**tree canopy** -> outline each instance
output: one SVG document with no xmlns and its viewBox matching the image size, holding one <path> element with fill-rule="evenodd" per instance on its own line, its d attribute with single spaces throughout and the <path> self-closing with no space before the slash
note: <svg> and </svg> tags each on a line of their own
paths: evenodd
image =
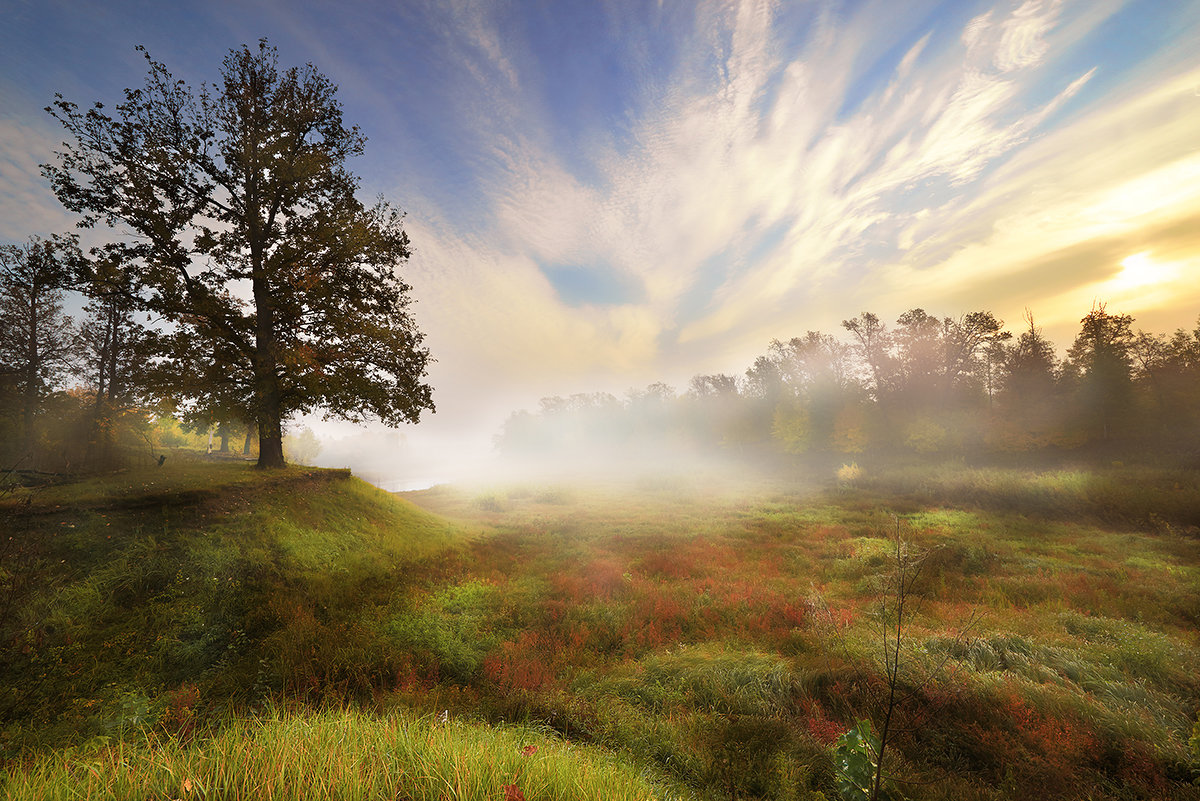
<svg viewBox="0 0 1200 801">
<path fill-rule="evenodd" d="M 355 421 L 374 416 L 389 424 L 417 421 L 422 411 L 434 409 L 430 387 L 423 381 L 430 358 L 408 309 L 410 288 L 394 271 L 411 253 L 401 214 L 381 199 L 369 207 L 358 200 L 359 179 L 346 168 L 346 160 L 363 152 L 366 137 L 344 123 L 336 86 L 311 65 L 279 70 L 276 50 L 263 42 L 231 51 L 223 62 L 219 84 L 194 91 L 141 49 L 149 68 L 144 88 L 129 89 L 111 114 L 98 102 L 86 111 L 59 95 L 48 109 L 72 137 L 42 170 L 62 204 L 83 216 L 81 226 L 119 226 L 130 233 L 105 251 L 132 279 L 140 305 L 168 323 L 158 335 L 154 371 L 164 392 L 178 396 L 194 419 L 227 417 L 232 409 L 258 426 L 261 467 L 283 466 L 283 420 L 313 410 Z"/>
</svg>

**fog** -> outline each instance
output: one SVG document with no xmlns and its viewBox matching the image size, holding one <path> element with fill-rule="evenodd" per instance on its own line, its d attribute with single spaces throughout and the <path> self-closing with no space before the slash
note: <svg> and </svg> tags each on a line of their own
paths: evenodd
<svg viewBox="0 0 1200 801">
<path fill-rule="evenodd" d="M 494 449 L 491 435 L 475 428 L 466 428 L 456 431 L 434 426 L 412 426 L 399 430 L 378 426 L 353 426 L 314 421 L 310 424 L 321 441 L 321 449 L 314 461 L 315 465 L 325 467 L 348 467 L 357 476 L 385 490 L 395 492 L 423 489 L 439 484 L 482 482 L 499 471 L 499 455 Z"/>
<path fill-rule="evenodd" d="M 1069 461 L 1157 460 L 1191 465 L 1200 442 L 1200 329 L 1163 334 L 1135 331 L 1132 316 L 1109 313 L 1100 305 L 1086 315 L 1070 348 L 1060 349 L 1045 338 L 1030 315 L 1017 336 L 987 311 L 943 319 L 912 308 L 890 325 L 869 312 L 844 322 L 842 337 L 812 331 L 784 342 L 776 340 L 740 374 L 695 375 L 684 389 L 657 382 L 616 395 L 605 391 L 545 396 L 536 403 L 504 410 L 480 397 L 477 408 L 460 401 L 455 413 L 399 432 L 376 428 L 315 426 L 323 444 L 317 465 L 350 468 L 359 476 L 389 491 L 415 490 L 439 484 L 490 485 L 520 483 L 651 482 L 673 476 L 718 476 L 729 483 L 806 475 L 832 478 L 842 466 L 942 461 L 1041 464 Z"/>
</svg>

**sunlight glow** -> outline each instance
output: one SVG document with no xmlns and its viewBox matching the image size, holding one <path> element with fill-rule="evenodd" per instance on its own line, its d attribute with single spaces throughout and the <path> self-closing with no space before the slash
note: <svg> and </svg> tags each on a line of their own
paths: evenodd
<svg viewBox="0 0 1200 801">
<path fill-rule="evenodd" d="M 1160 284 L 1168 282 L 1175 278 L 1177 271 L 1173 265 L 1168 263 L 1159 263 L 1152 260 L 1149 251 L 1144 251 L 1129 256 L 1121 261 L 1122 271 L 1113 279 L 1116 286 L 1122 288 L 1133 288 Z"/>
</svg>

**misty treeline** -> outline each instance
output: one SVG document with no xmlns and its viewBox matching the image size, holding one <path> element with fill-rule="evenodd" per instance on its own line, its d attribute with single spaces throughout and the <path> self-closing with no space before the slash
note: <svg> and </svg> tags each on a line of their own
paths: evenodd
<svg viewBox="0 0 1200 801">
<path fill-rule="evenodd" d="M 1081 321 L 1079 332 L 1061 359 L 1027 310 L 1023 327 L 1015 334 L 989 311 L 976 311 L 957 318 L 932 316 L 919 307 L 901 314 L 892 325 L 868 312 L 842 322 L 842 336 L 813 331 L 786 341 L 774 340 L 742 375 L 696 375 L 682 394 L 662 382 L 629 392 L 623 400 L 604 392 L 542 399 L 538 412 L 518 411 L 509 417 L 496 442 L 509 455 L 573 454 L 597 457 L 716 451 L 740 453 L 782 452 L 795 455 L 917 454 L 951 456 L 968 454 L 1096 451 L 1115 457 L 1145 453 L 1191 458 L 1200 442 L 1200 327 L 1167 335 L 1134 330 L 1134 318 L 1096 305 Z"/>
</svg>

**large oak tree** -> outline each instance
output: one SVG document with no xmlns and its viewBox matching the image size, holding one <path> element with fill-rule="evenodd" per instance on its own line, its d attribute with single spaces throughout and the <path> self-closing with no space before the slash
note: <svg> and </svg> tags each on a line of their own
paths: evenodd
<svg viewBox="0 0 1200 801">
<path fill-rule="evenodd" d="M 433 410 L 430 387 L 423 382 L 430 356 L 408 311 L 410 288 L 394 271 L 411 253 L 400 214 L 382 200 L 369 207 L 358 201 L 359 179 L 346 168 L 346 160 L 363 152 L 365 139 L 356 127 L 345 126 L 335 86 L 311 65 L 280 71 L 275 49 L 263 42 L 231 51 L 222 64 L 220 84 L 196 92 L 144 52 L 149 68 L 144 88 L 127 90 L 112 114 L 99 102 L 85 112 L 59 95 L 48 110 L 73 137 L 43 170 L 60 201 L 89 227 L 101 222 L 129 233 L 119 244 L 122 265 L 136 274 L 145 306 L 169 323 L 160 340 L 160 361 L 178 396 L 192 403 L 193 414 L 239 406 L 257 423 L 260 442 L 259 467 L 283 466 L 282 423 L 291 415 L 314 410 L 356 421 L 372 415 L 390 424 L 417 421 L 422 410 Z"/>
</svg>

